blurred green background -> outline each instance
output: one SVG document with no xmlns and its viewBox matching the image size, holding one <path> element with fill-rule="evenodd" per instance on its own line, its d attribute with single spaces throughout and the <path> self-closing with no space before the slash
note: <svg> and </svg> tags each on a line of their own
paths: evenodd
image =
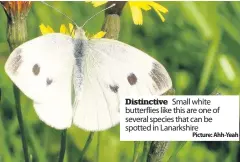
<svg viewBox="0 0 240 162">
<path fill-rule="evenodd" d="M 164 65 L 170 74 L 177 94 L 187 95 L 192 94 L 209 94 L 215 91 L 228 95 L 240 95 L 240 29 L 240 2 L 160 2 L 164 7 L 168 8 L 169 13 L 165 15 L 166 20 L 164 24 L 153 10 L 143 13 L 143 26 L 134 25 L 131 16 L 129 5 L 126 4 L 121 17 L 121 25 L 120 40 L 136 47 L 144 51 L 158 60 Z M 24 160 L 18 123 L 15 110 L 12 89 L 12 83 L 6 75 L 3 68 L 5 62 L 9 54 L 9 48 L 6 39 L 6 32 L 7 20 L 4 11 L 0 7 L 0 86 L 2 90 L 2 97 L 0 105 L 0 162 L 4 161 L 9 162 L 19 162 Z M 240 142 L 171 142 L 163 161 L 167 161 L 171 157 L 169 161 L 178 162 L 240 162 Z M 60 132 L 53 129 L 42 123 L 37 116 L 32 106 L 32 102 L 23 95 L 21 97 L 23 115 L 26 128 L 29 150 L 34 161 L 57 161 L 60 144 Z M 133 153 L 133 142 L 119 142 L 119 126 L 106 131 L 94 134 L 93 140 L 84 158 L 86 162 L 95 161 L 98 153 L 99 162 L 128 162 L 132 161 Z M 56 12 L 39 2 L 33 2 L 28 18 L 28 34 L 30 39 L 41 35 L 39 28 L 40 24 L 50 25 L 54 30 L 58 32 L 61 24 L 68 24 L 69 20 L 62 15 Z M 48 2 L 63 12 L 81 25 L 92 15 L 105 7 L 94 8 L 90 3 L 80 2 Z M 73 127 L 68 130 L 66 155 L 65 162 L 75 162 L 80 156 L 84 145 L 89 133 Z M 104 18 L 104 12 L 88 23 L 85 27 L 86 32 L 94 34 L 100 31 Z M 141 157 L 139 161 L 145 161 Z"/>
</svg>

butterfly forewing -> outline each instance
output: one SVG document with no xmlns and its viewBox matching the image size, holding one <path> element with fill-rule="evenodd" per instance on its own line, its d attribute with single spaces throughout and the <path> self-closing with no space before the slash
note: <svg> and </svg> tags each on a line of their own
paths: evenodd
<svg viewBox="0 0 240 162">
<path fill-rule="evenodd" d="M 39 117 L 47 124 L 58 129 L 63 129 L 70 126 L 72 121 L 72 110 L 71 91 L 72 71 L 75 60 L 73 54 L 73 39 L 69 36 L 61 34 L 49 34 L 42 36 L 38 37 L 23 44 L 16 48 L 10 55 L 5 65 L 5 70 L 8 75 L 11 79 L 18 87 L 24 94 L 34 101 L 34 107 Z"/>
</svg>

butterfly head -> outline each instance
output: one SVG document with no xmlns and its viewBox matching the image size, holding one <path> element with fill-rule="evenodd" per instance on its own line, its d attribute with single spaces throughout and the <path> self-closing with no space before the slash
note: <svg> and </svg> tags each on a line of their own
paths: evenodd
<svg viewBox="0 0 240 162">
<path fill-rule="evenodd" d="M 82 27 L 76 27 L 75 31 L 75 35 L 74 38 L 76 39 L 87 40 L 87 38 L 85 34 L 85 32 Z"/>
</svg>

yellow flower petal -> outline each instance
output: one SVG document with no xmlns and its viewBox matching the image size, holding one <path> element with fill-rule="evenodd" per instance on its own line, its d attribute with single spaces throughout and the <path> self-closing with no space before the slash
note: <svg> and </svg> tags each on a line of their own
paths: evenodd
<svg viewBox="0 0 240 162">
<path fill-rule="evenodd" d="M 42 24 L 38 27 L 40 27 L 40 30 L 43 36 L 44 35 L 49 33 L 53 33 L 54 32 L 52 28 L 49 26 L 46 27 L 44 24 Z"/>
<path fill-rule="evenodd" d="M 99 32 L 90 38 L 101 38 L 105 36 L 106 32 L 102 31 Z"/>
<path fill-rule="evenodd" d="M 60 33 L 66 34 L 69 35 L 69 33 L 65 25 L 63 23 L 60 27 Z"/>
<path fill-rule="evenodd" d="M 150 10 L 151 8 L 152 7 L 159 16 L 162 21 L 163 21 L 164 23 L 165 19 L 162 14 L 162 13 L 166 13 L 168 12 L 167 8 L 164 7 L 158 3 L 150 1 L 148 2 L 129 2 L 130 7 L 132 12 L 132 16 L 133 18 L 134 24 L 138 25 L 142 25 L 143 23 L 143 18 L 141 9 L 145 10 L 146 11 Z"/>
<path fill-rule="evenodd" d="M 163 21 L 161 22 L 165 22 L 165 19 L 159 11 L 154 8 L 154 9 L 160 17 L 160 19 Z"/>
<path fill-rule="evenodd" d="M 54 31 L 48 24 L 47 29 L 49 33 L 54 33 Z"/>
<path fill-rule="evenodd" d="M 71 36 L 74 36 L 74 28 L 73 24 L 69 23 L 69 31 Z"/>
<path fill-rule="evenodd" d="M 62 24 L 60 27 L 60 33 L 68 35 L 74 36 L 74 28 L 73 24 L 69 23 L 69 29 L 67 28 L 65 24 Z M 42 35 L 50 33 L 54 33 L 54 30 L 49 26 L 50 25 L 46 26 L 43 24 L 42 24 L 38 27 L 40 27 L 40 32 L 41 30 Z"/>
<path fill-rule="evenodd" d="M 152 9 L 154 9 L 157 14 L 158 14 L 160 18 L 164 23 L 165 19 L 162 14 L 163 13 L 167 13 L 168 11 L 169 10 L 158 3 L 157 2 L 149 1 L 141 2 L 129 1 L 128 3 L 130 7 L 132 14 L 132 19 L 133 17 L 134 24 L 138 25 L 142 25 L 143 23 L 143 19 L 142 10 L 148 11 Z M 106 1 L 96 1 L 98 2 L 92 1 L 86 1 L 92 3 L 94 7 L 97 7 L 102 5 L 106 3 Z"/>
<path fill-rule="evenodd" d="M 150 4 L 158 15 L 159 15 L 160 18 L 164 23 L 165 19 L 161 13 L 161 12 L 165 13 L 169 12 L 168 11 L 166 8 L 155 2 L 151 2 Z"/>
<path fill-rule="evenodd" d="M 155 9 L 161 12 L 166 13 L 168 12 L 168 9 L 164 7 L 158 3 L 154 2 L 149 2 L 149 5 L 153 7 Z"/>
<path fill-rule="evenodd" d="M 151 8 L 148 3 L 150 2 L 129 2 L 131 1 L 127 2 L 131 5 L 129 6 L 135 6 L 146 11 L 151 9 Z"/>
<path fill-rule="evenodd" d="M 142 12 L 140 8 L 135 6 L 130 3 L 129 4 L 131 9 L 132 15 L 133 20 L 134 24 L 138 25 L 142 25 L 143 23 L 143 19 Z"/>
<path fill-rule="evenodd" d="M 94 7 L 98 7 L 108 2 L 106 1 L 95 1 L 97 2 L 93 1 L 86 1 L 87 3 L 90 2 L 92 3 Z"/>
</svg>

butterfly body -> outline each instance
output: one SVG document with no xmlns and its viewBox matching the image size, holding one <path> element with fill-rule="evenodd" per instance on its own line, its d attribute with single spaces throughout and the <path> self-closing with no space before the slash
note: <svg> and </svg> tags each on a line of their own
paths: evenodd
<svg viewBox="0 0 240 162">
<path fill-rule="evenodd" d="M 75 38 L 61 34 L 50 34 L 38 37 L 21 45 L 12 52 L 7 61 L 5 67 L 6 72 L 12 80 L 26 96 L 33 100 L 36 112 L 42 121 L 51 126 L 58 129 L 64 129 L 69 127 L 73 124 L 86 130 L 93 131 L 105 130 L 114 126 L 119 123 L 119 102 L 122 97 L 133 95 L 137 96 L 146 95 L 161 95 L 172 87 L 172 83 L 170 77 L 164 67 L 154 59 L 143 52 L 131 46 L 116 40 L 104 39 L 94 39 L 88 40 L 85 36 L 84 31 L 79 27 L 75 33 Z"/>
</svg>

